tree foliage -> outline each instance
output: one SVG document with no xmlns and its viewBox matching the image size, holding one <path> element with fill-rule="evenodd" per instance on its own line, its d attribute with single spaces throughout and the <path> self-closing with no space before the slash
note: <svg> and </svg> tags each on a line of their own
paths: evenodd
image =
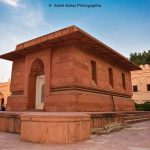
<svg viewBox="0 0 150 150">
<path fill-rule="evenodd" d="M 145 52 L 145 51 L 141 53 L 138 53 L 134 52 L 136 53 L 131 53 L 130 56 L 130 61 L 135 64 L 139 66 L 139 65 L 146 64 L 150 64 L 150 50 L 147 51 L 149 52 Z"/>
</svg>

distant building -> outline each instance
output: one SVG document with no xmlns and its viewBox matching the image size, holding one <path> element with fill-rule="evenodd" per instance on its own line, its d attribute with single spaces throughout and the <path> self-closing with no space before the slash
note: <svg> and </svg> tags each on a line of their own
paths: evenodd
<svg viewBox="0 0 150 150">
<path fill-rule="evenodd" d="M 7 103 L 7 99 L 9 95 L 10 97 L 10 81 L 2 83 L 0 83 L 0 101 L 2 97 L 3 99 L 4 97 L 5 102 L 4 100 L 5 106 Z"/>
<path fill-rule="evenodd" d="M 148 101 L 150 102 L 150 65 L 146 64 L 144 65 L 140 65 L 140 67 L 142 70 L 131 71 L 132 86 L 133 90 L 133 95 L 132 97 L 136 103 L 144 103 Z"/>
</svg>

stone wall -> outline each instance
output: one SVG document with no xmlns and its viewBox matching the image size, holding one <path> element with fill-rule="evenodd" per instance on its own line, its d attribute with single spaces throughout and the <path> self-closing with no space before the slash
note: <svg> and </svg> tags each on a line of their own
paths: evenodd
<svg viewBox="0 0 150 150">
<path fill-rule="evenodd" d="M 15 94 L 20 93 L 20 92 L 23 93 L 24 89 L 24 82 L 25 66 L 25 58 L 21 58 L 19 59 L 18 59 L 13 62 L 12 71 L 11 82 L 10 87 L 10 91 Z"/>
<path fill-rule="evenodd" d="M 52 52 L 52 61 L 51 91 L 50 96 L 46 98 L 45 110 L 48 111 L 88 111 L 86 112 L 95 111 L 132 111 L 136 109 L 133 102 L 131 99 L 132 92 L 131 87 L 132 89 L 131 83 L 130 72 L 121 68 L 109 61 L 104 60 L 101 56 L 98 56 L 92 52 L 87 51 L 82 47 L 77 46 L 65 47 L 61 46 L 63 47 L 56 49 Z M 93 60 L 96 62 L 97 84 L 92 80 L 91 65 L 91 60 Z M 114 86 L 112 87 L 109 83 L 109 79 L 108 68 L 113 68 L 113 76 Z M 126 87 L 124 90 L 122 83 L 122 73 L 126 74 L 125 75 L 125 81 Z"/>
<path fill-rule="evenodd" d="M 137 103 L 144 103 L 148 101 L 150 102 L 150 91 L 147 90 L 147 84 L 150 84 L 150 67 L 147 63 L 146 65 L 142 65 L 140 66 L 142 70 L 138 70 L 134 71 L 131 72 L 132 84 L 132 86 L 137 86 L 137 91 L 135 92 L 133 92 L 133 97 L 132 95 L 133 100 Z"/>
<path fill-rule="evenodd" d="M 83 46 L 78 46 L 78 44 L 73 42 L 65 43 L 61 45 L 58 45 L 52 48 L 51 49 L 47 47 L 45 48 L 26 55 L 25 60 L 24 58 L 14 61 L 12 73 L 12 79 L 11 88 L 12 96 L 9 97 L 7 110 L 14 110 L 19 111 L 24 110 L 35 109 L 34 105 L 35 101 L 35 85 L 33 82 L 34 79 L 30 76 L 30 71 L 32 63 L 37 59 L 40 59 L 43 63 L 44 67 L 45 81 L 45 93 L 44 110 L 47 111 L 105 111 L 130 111 L 135 109 L 133 102 L 130 98 L 132 94 L 131 88 L 131 82 L 130 75 L 129 71 L 125 70 L 117 65 L 113 63 L 113 60 L 105 60 L 102 56 L 97 54 L 93 51 L 86 50 Z M 91 59 L 96 62 L 96 68 L 97 84 L 92 80 Z M 109 74 L 108 69 L 112 67 L 113 73 L 113 88 L 109 82 Z M 123 87 L 122 80 L 122 72 L 125 76 L 125 88 Z"/>
<path fill-rule="evenodd" d="M 51 88 L 67 85 L 67 86 L 71 84 L 71 85 L 75 83 L 74 70 L 74 62 L 75 52 L 74 48 L 72 44 L 68 45 L 66 45 L 59 47 L 53 49 L 52 51 L 51 74 Z"/>
<path fill-rule="evenodd" d="M 44 67 L 44 72 L 46 80 L 45 89 L 45 97 L 50 95 L 50 57 L 51 57 L 50 53 L 50 49 L 46 48 L 47 49 L 42 49 L 33 53 L 26 55 L 26 58 L 21 58 L 18 60 L 14 61 L 12 71 L 11 87 L 10 89 L 12 93 L 12 94 L 8 99 L 7 110 L 18 111 L 22 111 L 31 109 L 35 109 L 34 108 L 30 108 L 27 106 L 31 103 L 35 103 L 35 93 L 33 93 L 34 95 L 34 97 L 33 97 L 29 94 L 36 91 L 32 88 L 33 81 L 30 77 L 30 71 L 32 63 L 37 59 L 39 59 L 42 61 L 43 61 L 45 68 Z"/>
<path fill-rule="evenodd" d="M 86 85 L 87 86 L 99 88 L 104 90 L 111 91 L 123 94 L 126 94 L 130 96 L 132 95 L 132 88 L 131 83 L 130 72 L 125 70 L 122 68 L 118 67 L 118 65 L 113 63 L 113 60 L 104 60 L 102 56 L 94 53 L 94 50 L 88 51 L 84 48 L 76 47 L 76 54 L 74 66 L 75 72 L 75 82 L 78 84 Z M 97 84 L 94 83 L 92 79 L 91 62 L 91 60 L 93 60 L 97 63 L 96 64 Z M 111 68 L 112 68 L 113 72 L 113 80 L 114 86 L 112 87 L 109 83 L 109 76 L 108 69 Z M 122 73 L 126 74 L 125 75 L 126 90 L 123 88 L 122 83 Z"/>
<path fill-rule="evenodd" d="M 20 117 L 21 113 L 12 112 L 8 112 L 4 111 L 6 112 L 0 112 L 0 131 L 3 132 L 19 133 L 21 133 L 21 121 Z"/>
</svg>

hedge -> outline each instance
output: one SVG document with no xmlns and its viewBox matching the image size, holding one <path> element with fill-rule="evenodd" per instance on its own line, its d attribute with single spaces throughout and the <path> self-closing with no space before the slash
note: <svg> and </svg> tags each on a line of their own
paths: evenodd
<svg viewBox="0 0 150 150">
<path fill-rule="evenodd" d="M 150 111 L 150 103 L 139 104 L 135 103 L 136 110 L 139 111 Z"/>
</svg>

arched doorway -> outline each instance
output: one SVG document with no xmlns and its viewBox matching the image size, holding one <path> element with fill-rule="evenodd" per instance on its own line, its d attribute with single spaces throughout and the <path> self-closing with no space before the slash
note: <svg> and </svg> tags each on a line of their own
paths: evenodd
<svg viewBox="0 0 150 150">
<path fill-rule="evenodd" d="M 2 98 L 4 98 L 3 92 L 2 94 L 0 91 L 0 106 L 1 104 Z"/>
<path fill-rule="evenodd" d="M 0 101 L 3 97 L 4 98 L 3 92 L 2 94 L 0 91 Z"/>
<path fill-rule="evenodd" d="M 43 109 L 44 104 L 45 90 L 45 80 L 44 65 L 41 59 L 36 59 L 32 64 L 30 70 L 28 86 L 28 109 Z"/>
</svg>

